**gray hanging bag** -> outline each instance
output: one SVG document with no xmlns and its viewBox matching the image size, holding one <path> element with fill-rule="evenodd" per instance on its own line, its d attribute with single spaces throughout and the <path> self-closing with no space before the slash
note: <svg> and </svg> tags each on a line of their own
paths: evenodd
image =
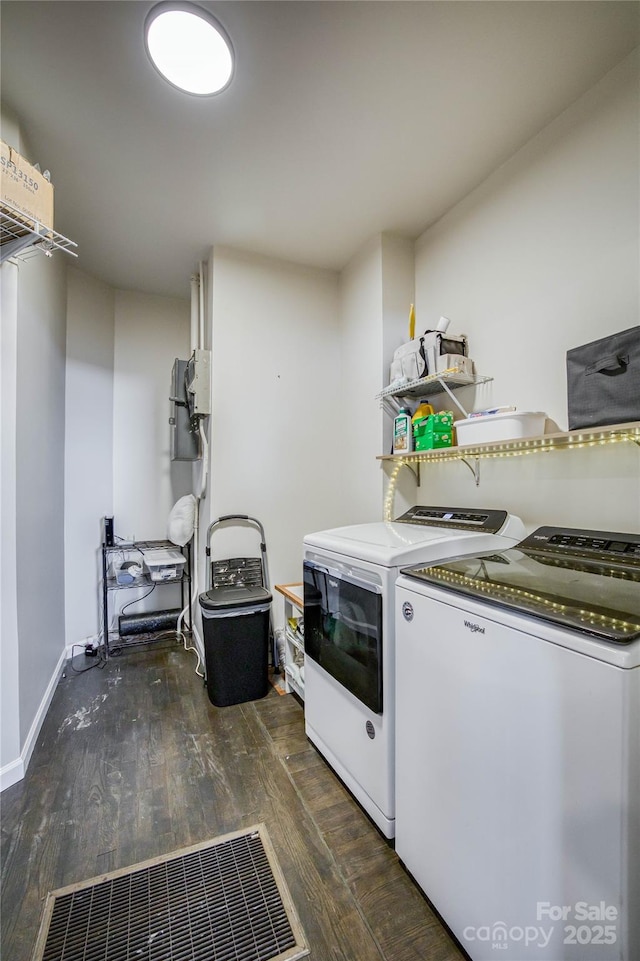
<svg viewBox="0 0 640 961">
<path fill-rule="evenodd" d="M 567 351 L 568 424 L 570 430 L 640 421 L 640 325 Z"/>
</svg>

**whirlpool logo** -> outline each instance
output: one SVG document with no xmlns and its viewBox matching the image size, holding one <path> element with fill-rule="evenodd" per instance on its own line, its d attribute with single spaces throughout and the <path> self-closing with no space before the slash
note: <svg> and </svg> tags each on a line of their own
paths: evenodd
<svg viewBox="0 0 640 961">
<path fill-rule="evenodd" d="M 485 628 L 479 624 L 465 619 L 464 622 L 464 626 L 473 633 L 478 633 L 485 634 Z"/>
<path fill-rule="evenodd" d="M 411 602 L 405 601 L 402 606 L 402 613 L 406 621 L 412 621 L 414 614 L 414 610 Z"/>
</svg>

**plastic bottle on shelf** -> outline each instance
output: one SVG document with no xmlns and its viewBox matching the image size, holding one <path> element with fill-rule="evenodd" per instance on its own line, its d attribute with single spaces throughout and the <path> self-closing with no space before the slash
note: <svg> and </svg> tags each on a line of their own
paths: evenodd
<svg viewBox="0 0 640 961">
<path fill-rule="evenodd" d="M 393 441 L 393 454 L 405 454 L 410 453 L 413 449 L 413 438 L 411 412 L 409 408 L 403 407 L 399 411 L 394 420 Z"/>
<path fill-rule="evenodd" d="M 412 422 L 415 423 L 420 420 L 430 415 L 434 414 L 434 409 L 431 404 L 423 401 L 419 405 L 416 409 L 412 417 Z"/>
</svg>

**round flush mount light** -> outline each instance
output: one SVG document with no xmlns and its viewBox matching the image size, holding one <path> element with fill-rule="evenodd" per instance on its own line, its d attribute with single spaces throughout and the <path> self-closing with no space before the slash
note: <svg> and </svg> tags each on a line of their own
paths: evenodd
<svg viewBox="0 0 640 961">
<path fill-rule="evenodd" d="M 145 21 L 145 46 L 152 63 L 161 75 L 176 88 L 197 96 L 209 96 L 224 90 L 231 81 L 234 64 L 232 47 L 229 39 L 218 21 L 206 10 L 194 4 L 177 2 L 162 2 L 152 8 Z"/>
</svg>

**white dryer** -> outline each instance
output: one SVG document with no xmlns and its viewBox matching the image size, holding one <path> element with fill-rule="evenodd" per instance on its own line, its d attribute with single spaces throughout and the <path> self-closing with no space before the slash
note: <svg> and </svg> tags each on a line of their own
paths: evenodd
<svg viewBox="0 0 640 961">
<path fill-rule="evenodd" d="M 637 961 L 640 957 L 640 535 L 544 527 L 536 531 L 515 548 L 405 571 L 397 581 L 397 815 L 396 852 L 474 961 L 496 961 Z"/>
<path fill-rule="evenodd" d="M 416 506 L 394 521 L 355 525 L 309 534 L 304 538 L 305 732 L 385 836 L 393 839 L 395 832 L 395 672 L 394 617 L 395 583 L 400 567 L 410 564 L 427 564 L 481 550 L 498 549 L 517 543 L 525 533 L 520 519 L 498 510 Z"/>
</svg>

